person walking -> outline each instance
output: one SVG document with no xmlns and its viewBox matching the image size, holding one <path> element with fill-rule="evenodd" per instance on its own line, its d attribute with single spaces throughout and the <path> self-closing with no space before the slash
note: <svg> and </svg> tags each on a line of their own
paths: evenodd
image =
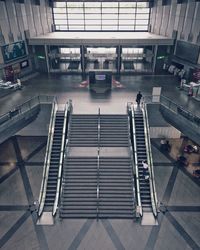
<svg viewBox="0 0 200 250">
<path fill-rule="evenodd" d="M 136 97 L 136 101 L 139 106 L 140 104 L 140 103 L 142 96 L 141 92 L 139 91 Z"/>
</svg>

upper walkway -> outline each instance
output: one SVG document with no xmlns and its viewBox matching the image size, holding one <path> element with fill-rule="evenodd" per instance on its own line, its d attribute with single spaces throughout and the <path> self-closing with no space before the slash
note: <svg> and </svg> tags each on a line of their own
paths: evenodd
<svg viewBox="0 0 200 250">
<path fill-rule="evenodd" d="M 167 37 L 147 32 L 52 32 L 44 35 L 40 35 L 36 37 L 29 38 L 29 44 L 32 45 L 70 45 L 76 46 L 77 45 L 127 45 L 131 46 L 134 45 L 138 45 L 138 44 L 142 46 L 147 45 L 173 45 L 174 39 Z"/>
</svg>

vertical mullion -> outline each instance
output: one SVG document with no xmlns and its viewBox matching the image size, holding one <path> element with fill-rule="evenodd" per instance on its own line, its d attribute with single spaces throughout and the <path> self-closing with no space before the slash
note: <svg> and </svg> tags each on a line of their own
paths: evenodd
<svg viewBox="0 0 200 250">
<path fill-rule="evenodd" d="M 138 9 L 137 2 L 136 0 L 135 13 L 135 18 L 134 27 L 134 31 L 136 31 L 136 23 L 137 17 L 136 19 L 137 15 L 138 10 L 137 12 Z"/>
<path fill-rule="evenodd" d="M 52 9 L 52 14 L 54 27 L 56 27 L 55 22 L 54 9 L 54 2 L 52 7 L 51 5 Z M 54 29 L 57 30 L 57 28 Z M 47 9 L 46 7 L 45 9 Z M 47 15 L 46 14 L 46 16 L 47 16 Z"/>
<path fill-rule="evenodd" d="M 119 9 L 120 3 L 118 1 L 118 16 L 117 29 L 119 32 Z"/>
<path fill-rule="evenodd" d="M 151 9 L 148 5 L 149 11 L 148 22 L 147 31 L 149 32 L 150 18 Z M 150 6 L 150 3 L 149 4 Z M 170 7 L 170 9 L 171 9 L 171 8 Z M 169 21 L 168 22 L 169 24 Z M 167 30 L 167 29 L 166 28 L 166 30 Z"/>
<path fill-rule="evenodd" d="M 101 11 L 101 32 L 102 30 L 102 1 L 101 3 L 101 7 L 100 5 Z"/>
<path fill-rule="evenodd" d="M 68 10 L 68 5 L 66 1 L 65 5 L 66 3 L 65 8 L 66 8 L 66 12 L 67 24 L 67 28 L 69 32 L 69 23 Z"/>
<path fill-rule="evenodd" d="M 84 32 L 86 30 L 85 19 L 85 2 L 83 2 L 83 15 L 84 21 L 83 19 L 84 23 Z"/>
</svg>

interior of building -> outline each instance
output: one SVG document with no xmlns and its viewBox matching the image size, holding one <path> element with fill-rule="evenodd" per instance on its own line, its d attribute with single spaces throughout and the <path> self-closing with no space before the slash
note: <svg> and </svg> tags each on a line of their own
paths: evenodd
<svg viewBox="0 0 200 250">
<path fill-rule="evenodd" d="M 150 0 L 98 1 L 84 0 L 80 1 L 54 0 L 0 0 L 0 194 L 0 248 L 25 250 L 34 249 L 48 250 L 67 249 L 142 249 L 148 250 L 187 249 L 200 249 L 200 69 L 200 0 Z"/>
</svg>

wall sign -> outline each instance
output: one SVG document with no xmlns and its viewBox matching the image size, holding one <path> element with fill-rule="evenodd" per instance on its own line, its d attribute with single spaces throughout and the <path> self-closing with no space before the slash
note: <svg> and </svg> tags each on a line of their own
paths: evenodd
<svg viewBox="0 0 200 250">
<path fill-rule="evenodd" d="M 2 53 L 4 60 L 5 63 L 15 60 L 22 57 L 26 55 L 25 41 L 24 43 L 24 41 L 21 41 L 14 43 L 6 45 L 5 45 L 1 47 Z"/>
</svg>

